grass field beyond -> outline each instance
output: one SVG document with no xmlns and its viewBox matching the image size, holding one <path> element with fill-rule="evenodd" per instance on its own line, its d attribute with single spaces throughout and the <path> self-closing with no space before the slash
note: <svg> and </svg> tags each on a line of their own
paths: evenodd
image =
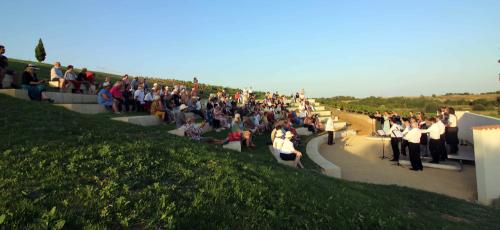
<svg viewBox="0 0 500 230">
<path fill-rule="evenodd" d="M 292 228 L 301 229 L 396 229 L 407 228 L 430 229 L 494 229 L 500 226 L 500 211 L 440 195 L 396 186 L 384 186 L 350 182 L 326 177 L 313 170 L 298 170 L 278 165 L 271 155 L 262 148 L 250 152 L 238 153 L 225 151 L 221 147 L 194 143 L 186 139 L 165 134 L 169 126 L 151 127 L 141 127 L 110 120 L 108 117 L 77 114 L 45 103 L 24 101 L 0 95 L 0 127 L 0 156 L 0 228 L 15 229 L 64 228 L 68 229 L 91 228 L 166 228 L 251 229 L 255 228 L 272 229 Z"/>
</svg>

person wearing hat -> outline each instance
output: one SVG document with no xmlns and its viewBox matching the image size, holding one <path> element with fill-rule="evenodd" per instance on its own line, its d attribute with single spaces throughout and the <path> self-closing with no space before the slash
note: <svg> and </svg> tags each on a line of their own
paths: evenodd
<svg viewBox="0 0 500 230">
<path fill-rule="evenodd" d="M 118 110 L 114 105 L 112 95 L 109 90 L 110 90 L 110 85 L 108 82 L 104 82 L 103 85 L 103 89 L 100 90 L 97 95 L 98 103 L 99 104 L 105 107 L 106 109 L 111 110 L 118 111 Z"/>
<path fill-rule="evenodd" d="M 161 98 L 159 95 L 155 95 L 150 109 L 151 115 L 154 115 L 160 118 L 161 120 L 166 121 L 166 112 L 164 108 L 162 101 L 161 103 Z"/>
<path fill-rule="evenodd" d="M 185 112 L 187 112 L 188 107 L 186 105 L 182 104 L 181 104 L 178 111 L 175 115 L 175 117 L 176 127 L 179 128 L 186 124 L 186 117 Z"/>
<path fill-rule="evenodd" d="M 22 75 L 22 87 L 23 89 L 28 91 L 28 94 L 31 100 L 37 100 L 39 101 L 44 100 L 53 103 L 54 101 L 47 96 L 46 93 L 46 89 L 44 85 L 45 81 L 43 80 L 39 80 L 37 77 L 35 70 L 39 70 L 38 69 L 35 65 L 30 64 L 26 66 L 25 70 Z"/>
<path fill-rule="evenodd" d="M 275 135 L 275 139 L 273 141 L 273 147 L 276 151 L 280 152 L 284 142 L 283 136 L 284 138 L 284 132 L 280 129 L 276 131 Z"/>
<path fill-rule="evenodd" d="M 53 81 L 58 81 L 59 84 L 58 85 L 61 90 L 62 86 L 64 86 L 64 75 L 61 67 L 61 63 L 59 62 L 55 62 L 53 67 L 51 69 L 50 76 L 50 80 Z"/>
<path fill-rule="evenodd" d="M 289 130 L 285 135 L 285 140 L 284 138 L 283 144 L 280 150 L 280 158 L 285 161 L 294 161 L 296 166 L 299 168 L 304 168 L 300 160 L 302 156 L 301 152 L 296 150 L 292 141 L 291 141 L 294 136 Z"/>
</svg>

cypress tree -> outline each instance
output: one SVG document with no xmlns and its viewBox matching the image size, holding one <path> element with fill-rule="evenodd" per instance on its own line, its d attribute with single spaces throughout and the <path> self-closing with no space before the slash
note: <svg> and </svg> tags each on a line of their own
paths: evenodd
<svg viewBox="0 0 500 230">
<path fill-rule="evenodd" d="M 41 38 L 40 38 L 37 45 L 35 49 L 35 56 L 38 61 L 39 62 L 43 62 L 45 60 L 46 56 L 46 54 L 44 46 Z"/>
</svg>

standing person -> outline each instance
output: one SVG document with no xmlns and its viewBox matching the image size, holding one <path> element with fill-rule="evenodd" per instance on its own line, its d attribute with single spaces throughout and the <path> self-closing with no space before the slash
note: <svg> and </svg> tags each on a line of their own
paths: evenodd
<svg viewBox="0 0 500 230">
<path fill-rule="evenodd" d="M 144 107 L 145 101 L 144 102 L 145 97 L 144 90 L 142 85 L 139 85 L 137 89 L 134 93 L 134 100 L 137 110 L 137 112 L 142 112 L 144 111 Z"/>
<path fill-rule="evenodd" d="M 62 87 L 64 86 L 64 75 L 61 67 L 61 63 L 59 62 L 55 62 L 53 67 L 51 69 L 50 76 L 50 80 L 53 81 L 58 81 L 58 86 L 62 91 Z"/>
<path fill-rule="evenodd" d="M 74 72 L 74 68 L 72 65 L 68 65 L 67 68 L 66 73 L 65 71 L 64 77 L 65 81 L 70 81 L 73 86 L 73 92 L 80 92 L 81 81 L 80 83 L 77 79 L 77 75 Z"/>
<path fill-rule="evenodd" d="M 117 114 L 120 114 L 122 110 L 122 107 L 124 99 L 123 95 L 121 91 L 122 83 L 121 81 L 117 81 L 111 89 L 110 92 L 112 94 L 113 100 L 113 106 L 118 109 L 114 112 Z"/>
<path fill-rule="evenodd" d="M 446 129 L 446 142 L 450 147 L 450 154 L 457 154 L 459 149 L 458 148 L 459 141 L 458 138 L 458 134 L 457 119 L 454 108 L 450 107 L 451 108 L 447 108 L 447 113 L 449 114 L 448 119 L 448 123 Z"/>
<path fill-rule="evenodd" d="M 77 81 L 78 81 L 86 87 L 88 91 L 90 88 L 90 84 L 87 80 L 87 70 L 86 68 L 82 68 L 81 72 L 77 75 Z M 81 93 L 83 93 L 83 90 L 81 89 L 78 91 Z"/>
<path fill-rule="evenodd" d="M 406 148 L 410 149 L 409 148 L 409 140 L 404 136 L 412 129 L 409 118 L 404 120 L 404 125 L 403 136 L 401 146 L 401 155 L 406 156 L 407 156 Z"/>
<path fill-rule="evenodd" d="M 421 170 L 423 170 L 423 166 L 421 161 L 420 152 L 420 147 L 421 131 L 418 127 L 418 123 L 416 122 L 411 122 L 411 129 L 406 133 L 404 137 L 408 141 L 409 145 L 409 150 L 410 160 L 412 167 L 410 170 L 416 171 Z"/>
<path fill-rule="evenodd" d="M 3 80 L 7 71 L 8 63 L 8 58 L 5 56 L 4 55 L 6 50 L 4 46 L 2 45 L 0 45 L 0 89 L 3 88 Z"/>
<path fill-rule="evenodd" d="M 304 168 L 300 160 L 302 156 L 302 153 L 296 150 L 292 141 L 291 141 L 294 136 L 289 130 L 285 135 L 285 139 L 282 145 L 282 147 L 280 153 L 280 158 L 285 161 L 294 161 L 295 164 L 297 168 Z"/>
<path fill-rule="evenodd" d="M 399 138 L 395 135 L 395 131 L 401 131 L 402 129 L 402 128 L 395 119 L 396 118 L 391 118 L 391 121 L 390 121 L 392 125 L 389 131 L 390 133 L 391 141 L 391 145 L 393 152 L 393 159 L 392 157 L 391 161 L 399 161 L 400 150 L 399 147 L 400 138 Z"/>
<path fill-rule="evenodd" d="M 440 114 L 436 122 L 437 126 L 438 124 L 440 135 L 440 143 L 439 147 L 440 159 L 441 161 L 445 161 L 447 158 L 446 139 L 445 132 L 446 134 L 446 127 L 444 123 L 443 122 L 445 116 Z"/>
<path fill-rule="evenodd" d="M 430 127 L 424 130 L 422 130 L 422 133 L 429 133 L 430 138 L 429 143 L 429 149 L 431 153 L 433 160 L 429 163 L 433 163 L 437 164 L 439 163 L 440 155 L 440 129 L 437 123 L 437 119 L 433 117 L 426 120 L 430 123 Z"/>
<path fill-rule="evenodd" d="M 385 133 L 385 135 L 389 135 L 390 130 L 390 126 L 389 113 L 386 111 L 385 110 L 383 117 L 383 124 L 382 128 Z"/>
<path fill-rule="evenodd" d="M 195 76 L 193 79 L 193 87 L 191 91 L 191 97 L 196 97 L 198 93 L 199 83 L 198 85 L 198 80 Z"/>
<path fill-rule="evenodd" d="M 334 141 L 334 130 L 335 132 L 334 125 L 334 114 L 332 113 L 330 117 L 329 117 L 327 121 L 325 130 L 328 132 L 328 145 L 332 145 L 335 144 Z"/>
<path fill-rule="evenodd" d="M 428 155 L 428 135 L 427 133 L 423 133 L 421 134 L 421 138 L 420 145 L 422 145 L 424 147 L 425 151 L 424 156 L 427 157 Z M 427 129 L 428 127 L 426 122 L 424 118 L 424 114 L 419 112 L 417 115 L 417 121 L 419 125 L 419 129 Z"/>
<path fill-rule="evenodd" d="M 45 100 L 51 103 L 55 102 L 51 99 L 46 95 L 46 90 L 44 86 L 45 81 L 43 80 L 38 80 L 37 76 L 35 72 L 38 68 L 32 64 L 28 64 L 25 70 L 22 75 L 22 87 L 23 89 L 28 91 L 28 94 L 31 100 L 39 100 L 37 101 Z"/>
<path fill-rule="evenodd" d="M 131 82 L 132 89 L 135 91 L 136 90 L 138 90 L 139 85 L 140 81 L 139 83 L 139 79 L 138 77 L 134 77 L 134 78 Z"/>
</svg>

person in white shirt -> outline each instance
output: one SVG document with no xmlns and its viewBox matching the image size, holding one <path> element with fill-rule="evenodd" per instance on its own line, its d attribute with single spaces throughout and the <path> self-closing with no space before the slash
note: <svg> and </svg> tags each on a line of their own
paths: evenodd
<svg viewBox="0 0 500 230">
<path fill-rule="evenodd" d="M 406 148 L 410 149 L 409 148 L 409 143 L 405 135 L 406 134 L 411 130 L 411 126 L 410 121 L 409 119 L 405 119 L 404 122 L 404 130 L 402 132 L 403 136 L 401 146 L 401 155 L 406 156 L 407 156 Z"/>
<path fill-rule="evenodd" d="M 429 163 L 434 163 L 438 164 L 439 163 L 440 155 L 440 130 L 437 119 L 433 117 L 427 119 L 427 121 L 431 123 L 430 127 L 426 129 L 422 130 L 421 129 L 422 133 L 429 133 L 430 140 L 429 141 L 429 149 L 431 153 L 433 160 Z"/>
<path fill-rule="evenodd" d="M 446 139 L 445 132 L 446 134 L 446 127 L 444 123 L 443 124 L 444 117 L 443 115 L 439 115 L 437 121 L 438 126 L 440 131 L 440 143 L 439 147 L 440 159 L 441 161 L 445 161 L 447 158 Z"/>
<path fill-rule="evenodd" d="M 335 144 L 334 141 L 334 135 L 333 135 L 335 130 L 334 127 L 334 114 L 332 113 L 330 117 L 328 119 L 326 125 L 325 130 L 328 134 L 328 145 L 332 145 Z"/>
<path fill-rule="evenodd" d="M 275 135 L 275 139 L 273 141 L 273 148 L 276 150 L 274 151 L 280 152 L 284 142 L 283 136 L 284 138 L 284 134 L 282 130 L 277 130 L 276 134 Z"/>
<path fill-rule="evenodd" d="M 300 168 L 304 168 L 300 160 L 301 156 L 302 158 L 302 153 L 296 150 L 292 141 L 290 140 L 292 139 L 294 135 L 289 131 L 285 133 L 285 139 L 281 148 L 280 153 L 280 158 L 285 161 L 294 161 L 296 167 Z"/>
<path fill-rule="evenodd" d="M 397 131 L 401 131 L 402 129 L 402 127 L 396 122 L 395 118 L 390 118 L 391 125 L 392 125 L 389 131 L 390 133 L 391 141 L 391 145 L 393 152 L 393 159 L 392 157 L 391 161 L 399 161 L 399 157 L 400 153 L 399 146 L 400 138 L 395 135 L 396 130 Z"/>
<path fill-rule="evenodd" d="M 448 119 L 448 124 L 446 128 L 445 134 L 446 142 L 450 147 L 450 154 L 457 154 L 459 149 L 458 148 L 459 141 L 458 136 L 457 117 L 456 117 L 454 108 L 450 107 L 451 108 L 447 108 L 447 113 L 449 114 Z"/>
<path fill-rule="evenodd" d="M 65 81 L 63 72 L 61 67 L 61 63 L 59 62 L 55 62 L 53 67 L 51 68 L 50 77 L 51 81 L 57 81 L 59 82 L 58 87 L 60 88 L 64 86 L 64 81 Z"/>
<path fill-rule="evenodd" d="M 409 150 L 410 160 L 412 167 L 410 170 L 416 171 L 421 170 L 423 170 L 423 166 L 421 161 L 420 152 L 420 141 L 422 132 L 421 131 L 418 127 L 418 123 L 412 120 L 411 125 L 411 129 L 409 129 L 409 131 L 404 134 L 404 138 L 408 141 L 409 145 Z"/>
<path fill-rule="evenodd" d="M 144 106 L 145 102 L 144 100 L 145 96 L 144 92 L 143 85 L 139 85 L 137 89 L 134 93 L 134 101 L 138 112 L 143 112 L 144 110 Z"/>
</svg>

